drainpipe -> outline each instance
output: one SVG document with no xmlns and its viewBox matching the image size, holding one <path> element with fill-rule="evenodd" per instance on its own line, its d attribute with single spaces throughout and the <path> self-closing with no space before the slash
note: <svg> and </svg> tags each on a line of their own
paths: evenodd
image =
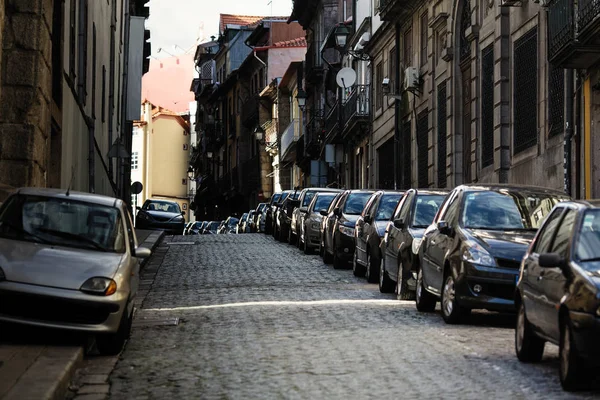
<svg viewBox="0 0 600 400">
<path fill-rule="evenodd" d="M 399 148 L 400 136 L 401 100 L 395 99 L 394 103 L 395 113 L 394 123 L 393 158 L 394 188 L 394 190 L 398 190 L 399 171 Z M 394 75 L 394 93 L 399 94 L 400 68 L 398 61 L 400 52 L 400 24 L 395 24 L 395 37 L 396 59 L 395 65 L 397 66 L 395 71 L 393 71 Z M 380 84 L 377 81 L 376 84 Z"/>
<path fill-rule="evenodd" d="M 571 195 L 571 174 L 572 170 L 571 153 L 572 152 L 571 145 L 573 136 L 573 132 L 574 90 L 574 69 L 568 69 L 566 73 L 566 110 L 565 127 L 564 150 L 564 190 L 566 194 Z"/>
<path fill-rule="evenodd" d="M 582 121 L 581 117 L 582 99 L 581 93 L 582 89 L 582 80 L 580 74 L 577 74 L 574 93 L 575 99 L 575 115 L 574 119 L 575 123 L 574 127 L 575 131 L 574 136 L 575 140 L 576 164 L 575 171 L 576 175 L 575 180 L 575 198 L 582 198 L 582 193 L 581 188 L 582 184 L 581 179 L 581 168 L 583 157 L 581 153 L 581 144 L 582 138 L 581 131 Z"/>
<path fill-rule="evenodd" d="M 132 147 L 132 124 L 127 124 L 127 110 L 128 88 L 129 52 L 130 36 L 130 0 L 124 0 L 124 6 L 125 10 L 124 19 L 124 42 L 123 65 L 122 82 L 121 105 L 121 135 L 124 139 L 124 146 L 129 155 L 131 155 Z M 131 174 L 129 172 L 129 180 L 126 181 L 126 170 L 128 169 L 126 161 L 120 158 L 121 187 L 119 188 L 121 197 L 131 209 L 131 197 L 128 192 L 129 190 Z"/>
</svg>

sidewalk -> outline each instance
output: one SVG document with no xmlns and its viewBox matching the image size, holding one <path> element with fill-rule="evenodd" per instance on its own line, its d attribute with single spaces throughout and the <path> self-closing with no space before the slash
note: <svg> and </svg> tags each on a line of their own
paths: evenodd
<svg viewBox="0 0 600 400">
<path fill-rule="evenodd" d="M 57 331 L 45 331 L 27 328 L 26 334 L 1 331 L 6 326 L 0 326 L 0 396 L 2 400 L 17 399 L 21 400 L 32 399 L 39 400 L 54 399 L 64 399 L 69 384 L 77 368 L 82 362 L 85 352 L 81 338 Z M 154 250 L 164 236 L 164 232 L 143 230 L 136 230 L 139 245 Z M 56 337 L 46 339 L 46 333 Z"/>
</svg>

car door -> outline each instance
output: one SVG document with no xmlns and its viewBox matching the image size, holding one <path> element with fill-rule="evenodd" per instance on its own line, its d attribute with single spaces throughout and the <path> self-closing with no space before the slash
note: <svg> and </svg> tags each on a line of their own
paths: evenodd
<svg viewBox="0 0 600 400">
<path fill-rule="evenodd" d="M 376 206 L 379 194 L 371 196 L 359 218 L 357 219 L 355 232 L 356 236 L 356 252 L 357 260 L 362 264 L 366 264 L 367 238 L 369 230 L 369 224 L 365 222 L 365 217 L 368 217 L 371 213 L 372 209 Z"/>
<path fill-rule="evenodd" d="M 405 231 L 409 223 L 411 211 L 415 198 L 415 191 L 410 191 L 402 200 L 398 215 L 393 218 L 402 220 L 404 228 L 400 229 L 394 226 L 390 228 L 388 251 L 386 258 L 386 262 L 385 267 L 390 276 L 397 277 L 398 269 L 398 264 L 400 252 L 405 242 Z"/>
<path fill-rule="evenodd" d="M 332 212 L 330 215 L 329 226 L 328 225 L 329 231 L 329 245 L 332 251 L 334 250 L 333 245 L 338 227 L 340 218 L 340 216 L 336 215 Z M 339 208 L 340 212 L 340 215 L 346 201 L 349 195 L 350 194 L 346 193 L 341 196 L 334 209 Z"/>
<path fill-rule="evenodd" d="M 544 330 L 543 312 L 542 285 L 546 282 L 542 282 L 542 269 L 539 265 L 539 254 L 550 252 L 552 242 L 557 232 L 560 221 L 564 211 L 564 207 L 556 207 L 547 218 L 531 246 L 531 251 L 526 254 L 523 261 L 523 268 L 520 279 L 520 286 L 521 296 L 527 315 L 529 322 L 546 335 L 549 333 Z"/>
</svg>

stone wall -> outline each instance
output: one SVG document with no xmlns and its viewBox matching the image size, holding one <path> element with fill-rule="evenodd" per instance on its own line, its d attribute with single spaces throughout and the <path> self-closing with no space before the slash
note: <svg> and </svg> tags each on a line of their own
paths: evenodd
<svg viewBox="0 0 600 400">
<path fill-rule="evenodd" d="M 25 186 L 46 186 L 46 174 L 47 170 L 50 129 L 51 79 L 51 54 L 52 0 L 0 0 L 0 16 L 3 22 L 1 31 L 2 37 L 0 111 L 0 184 L 14 187 Z"/>
</svg>

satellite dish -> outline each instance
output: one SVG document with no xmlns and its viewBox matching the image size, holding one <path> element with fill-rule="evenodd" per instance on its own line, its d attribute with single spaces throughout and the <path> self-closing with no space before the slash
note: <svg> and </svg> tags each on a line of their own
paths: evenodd
<svg viewBox="0 0 600 400">
<path fill-rule="evenodd" d="M 338 72 L 336 76 L 336 82 L 339 87 L 346 88 L 350 87 L 355 84 L 356 78 L 356 72 L 351 68 L 345 67 Z"/>
</svg>

